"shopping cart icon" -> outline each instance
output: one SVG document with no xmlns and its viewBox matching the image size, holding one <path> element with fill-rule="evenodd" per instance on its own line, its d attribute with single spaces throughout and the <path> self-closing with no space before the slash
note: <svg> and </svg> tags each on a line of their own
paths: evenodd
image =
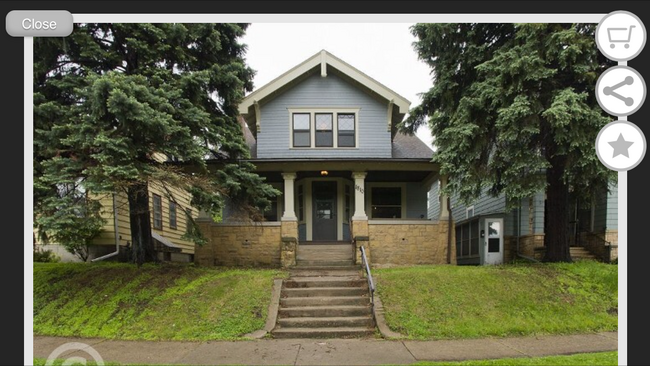
<svg viewBox="0 0 650 366">
<path fill-rule="evenodd" d="M 614 49 L 617 43 L 624 43 L 625 49 L 630 47 L 629 43 L 631 39 L 632 29 L 636 27 L 634 24 L 629 27 L 625 28 L 626 27 L 607 28 L 607 31 L 610 44 L 610 48 Z"/>
</svg>

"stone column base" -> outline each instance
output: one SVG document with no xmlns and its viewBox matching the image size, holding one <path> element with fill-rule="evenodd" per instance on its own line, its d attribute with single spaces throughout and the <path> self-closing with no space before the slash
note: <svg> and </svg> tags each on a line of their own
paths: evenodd
<svg viewBox="0 0 650 366">
<path fill-rule="evenodd" d="M 292 267 L 296 265 L 296 261 L 298 242 L 295 237 L 282 237 L 281 252 L 281 266 L 286 269 Z"/>
</svg>

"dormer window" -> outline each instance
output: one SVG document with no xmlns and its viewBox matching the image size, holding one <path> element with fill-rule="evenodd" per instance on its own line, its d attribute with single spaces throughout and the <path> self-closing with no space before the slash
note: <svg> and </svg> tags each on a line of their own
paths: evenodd
<svg viewBox="0 0 650 366">
<path fill-rule="evenodd" d="M 291 120 L 291 133 L 292 139 L 290 147 L 295 148 L 354 148 L 358 147 L 358 137 L 356 132 L 357 128 L 358 109 L 340 108 L 321 108 L 317 109 L 298 108 L 294 109 L 289 109 Z"/>
<path fill-rule="evenodd" d="M 293 113 L 293 147 L 311 147 L 311 139 L 310 126 L 311 126 L 309 113 Z"/>
<path fill-rule="evenodd" d="M 355 147 L 355 114 L 338 114 L 338 147 Z"/>
<path fill-rule="evenodd" d="M 333 115 L 330 113 L 325 114 L 323 113 L 316 113 L 315 116 L 316 129 L 315 144 L 316 147 L 333 147 Z"/>
</svg>

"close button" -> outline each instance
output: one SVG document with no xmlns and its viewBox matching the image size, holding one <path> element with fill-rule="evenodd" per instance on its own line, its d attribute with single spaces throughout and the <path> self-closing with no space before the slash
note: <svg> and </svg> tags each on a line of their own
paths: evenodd
<svg viewBox="0 0 650 366">
<path fill-rule="evenodd" d="M 26 11 L 16 10 L 8 13 L 6 17 L 6 30 L 9 35 L 15 37 L 64 37 L 70 35 L 73 29 L 73 18 L 71 12 L 58 10 L 52 11 Z"/>
</svg>

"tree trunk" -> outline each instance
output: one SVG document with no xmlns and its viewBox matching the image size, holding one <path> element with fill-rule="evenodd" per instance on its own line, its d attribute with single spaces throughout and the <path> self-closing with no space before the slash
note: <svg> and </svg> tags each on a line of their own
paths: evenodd
<svg viewBox="0 0 650 366">
<path fill-rule="evenodd" d="M 147 182 L 143 183 L 138 183 L 130 187 L 127 192 L 129 202 L 130 222 L 131 235 L 132 245 L 133 261 L 139 266 L 146 262 L 155 262 L 157 259 L 151 234 L 151 228 L 149 204 L 148 189 Z"/>
<path fill-rule="evenodd" d="M 547 192 L 547 220 L 544 241 L 546 249 L 544 260 L 546 262 L 571 262 L 568 236 L 569 208 L 569 187 L 563 182 L 562 177 L 566 160 L 565 156 L 556 157 L 550 159 L 552 166 L 546 170 L 546 176 L 548 185 Z"/>
</svg>

